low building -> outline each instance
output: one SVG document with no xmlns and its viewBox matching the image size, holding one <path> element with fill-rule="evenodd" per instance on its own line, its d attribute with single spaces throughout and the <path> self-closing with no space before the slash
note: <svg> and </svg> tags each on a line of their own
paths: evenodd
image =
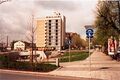
<svg viewBox="0 0 120 80">
<path fill-rule="evenodd" d="M 21 41 L 18 41 L 14 43 L 14 50 L 19 50 L 20 51 L 25 50 L 25 43 Z"/>
</svg>

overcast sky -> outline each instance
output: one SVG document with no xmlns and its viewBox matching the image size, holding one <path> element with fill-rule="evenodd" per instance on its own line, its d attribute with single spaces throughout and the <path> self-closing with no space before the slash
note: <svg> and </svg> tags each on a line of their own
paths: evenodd
<svg viewBox="0 0 120 80">
<path fill-rule="evenodd" d="M 93 24 L 95 19 L 95 15 L 96 7 L 98 0 L 12 0 L 9 2 L 7 2 L 0 4 L 0 37 L 2 34 L 3 38 L 7 35 L 10 37 L 10 40 L 25 40 L 26 38 L 26 34 L 28 34 L 28 30 L 31 22 L 31 15 L 34 14 L 35 18 L 38 18 L 51 15 L 52 13 L 56 11 L 59 12 L 66 17 L 66 31 L 69 32 L 75 32 L 81 35 L 81 37 L 85 38 L 85 30 L 84 26 L 87 25 L 91 25 Z"/>
</svg>

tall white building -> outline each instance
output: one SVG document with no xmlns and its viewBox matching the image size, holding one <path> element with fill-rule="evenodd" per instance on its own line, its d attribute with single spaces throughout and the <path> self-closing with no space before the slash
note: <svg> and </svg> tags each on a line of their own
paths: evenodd
<svg viewBox="0 0 120 80">
<path fill-rule="evenodd" d="M 37 26 L 36 31 L 36 46 L 39 48 L 55 48 L 57 50 L 61 50 L 64 45 L 65 35 L 65 27 L 66 23 L 65 16 L 61 15 L 60 13 L 54 12 L 54 15 L 48 16 L 44 17 L 46 18 L 41 18 L 36 20 L 36 28 Z"/>
</svg>

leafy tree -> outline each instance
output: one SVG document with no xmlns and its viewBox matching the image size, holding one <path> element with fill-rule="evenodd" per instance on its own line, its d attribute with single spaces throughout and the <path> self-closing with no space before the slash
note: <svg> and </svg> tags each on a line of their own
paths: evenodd
<svg viewBox="0 0 120 80">
<path fill-rule="evenodd" d="M 80 35 L 76 35 L 78 34 L 74 35 L 73 36 L 72 38 L 73 46 L 80 48 L 78 47 L 82 46 L 81 43 Z"/>
<path fill-rule="evenodd" d="M 117 38 L 118 40 L 118 35 L 120 35 L 120 27 L 119 29 L 120 26 L 118 26 L 118 20 L 119 22 L 118 18 L 118 14 L 116 12 L 112 11 L 118 7 L 114 1 L 101 1 L 98 3 L 97 10 L 97 14 L 95 23 L 96 29 L 95 38 L 97 42 L 98 43 L 102 45 L 105 45 L 103 44 L 107 43 L 107 39 L 111 36 L 113 36 Z M 117 20 L 117 24 L 116 22 Z"/>
<path fill-rule="evenodd" d="M 83 47 L 81 48 L 85 48 L 87 46 L 87 42 L 83 39 L 81 38 L 79 34 L 75 33 L 68 33 L 66 34 L 65 45 L 64 45 L 66 50 L 67 49 L 69 48 L 69 44 L 70 44 L 72 48 L 77 49 Z M 70 42 L 69 43 L 69 41 L 70 41 Z"/>
<path fill-rule="evenodd" d="M 73 35 L 72 36 L 71 40 L 72 38 L 72 46 L 76 48 L 80 48 L 81 47 L 85 48 L 87 45 L 85 40 L 80 37 L 80 35 L 78 35 L 77 33 Z"/>
</svg>

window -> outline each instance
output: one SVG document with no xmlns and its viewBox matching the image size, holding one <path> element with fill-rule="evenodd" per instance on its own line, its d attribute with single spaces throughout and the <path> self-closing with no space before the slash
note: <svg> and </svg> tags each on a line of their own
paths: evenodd
<svg viewBox="0 0 120 80">
<path fill-rule="evenodd" d="M 58 22 L 58 20 L 55 21 Z"/>
<path fill-rule="evenodd" d="M 55 44 L 58 45 L 58 43 Z"/>
<path fill-rule="evenodd" d="M 51 43 L 48 44 L 51 45 Z"/>
<path fill-rule="evenodd" d="M 51 29 L 51 26 L 49 26 L 49 29 Z"/>
<path fill-rule="evenodd" d="M 58 30 L 55 31 L 58 32 Z"/>
<path fill-rule="evenodd" d="M 56 26 L 58 26 L 58 23 L 56 23 Z"/>
<path fill-rule="evenodd" d="M 51 43 L 51 40 L 49 40 L 49 43 Z"/>
<path fill-rule="evenodd" d="M 55 34 L 58 35 L 58 33 Z"/>
<path fill-rule="evenodd" d="M 51 21 L 52 20 L 49 20 L 49 24 Z"/>
<path fill-rule="evenodd" d="M 56 38 L 57 39 L 58 39 L 57 35 Z"/>
<path fill-rule="evenodd" d="M 56 29 L 58 29 L 58 26 L 56 26 Z"/>
<path fill-rule="evenodd" d="M 44 40 L 47 41 L 47 39 Z"/>
<path fill-rule="evenodd" d="M 51 33 L 51 30 L 49 30 L 49 33 Z"/>
<path fill-rule="evenodd" d="M 48 38 L 51 39 L 51 37 Z"/>
<path fill-rule="evenodd" d="M 56 40 L 56 44 L 58 41 L 59 40 Z"/>
<path fill-rule="evenodd" d="M 51 26 L 51 23 L 49 23 L 49 26 Z"/>
</svg>

